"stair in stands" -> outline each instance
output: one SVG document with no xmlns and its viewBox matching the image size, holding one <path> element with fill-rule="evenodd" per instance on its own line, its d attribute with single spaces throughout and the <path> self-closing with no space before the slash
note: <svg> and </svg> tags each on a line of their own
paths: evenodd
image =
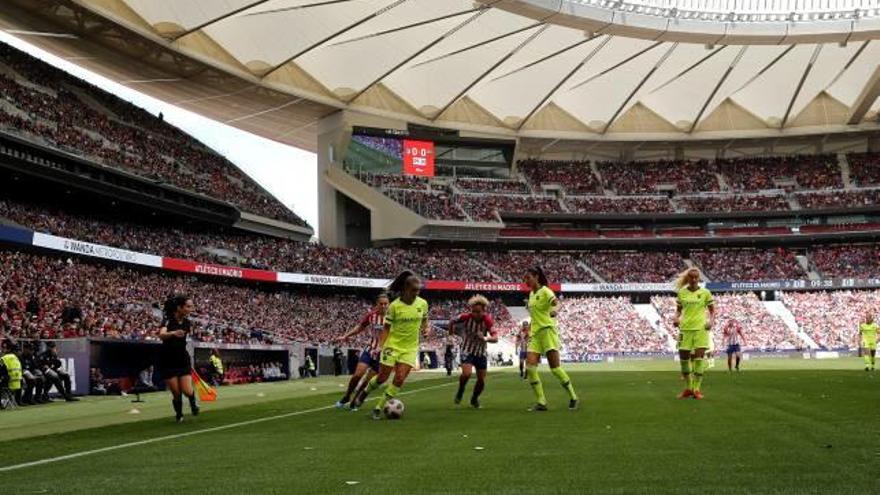
<svg viewBox="0 0 880 495">
<path fill-rule="evenodd" d="M 800 329 L 793 314 L 781 301 L 762 301 L 767 312 L 780 318 L 785 324 L 803 343 L 807 348 L 814 349 L 819 347 L 817 343 L 808 335 Z"/>
<path fill-rule="evenodd" d="M 854 186 L 851 176 L 851 170 L 846 154 L 840 152 L 837 156 L 839 167 L 840 168 L 842 181 L 845 189 L 852 189 Z"/>
</svg>

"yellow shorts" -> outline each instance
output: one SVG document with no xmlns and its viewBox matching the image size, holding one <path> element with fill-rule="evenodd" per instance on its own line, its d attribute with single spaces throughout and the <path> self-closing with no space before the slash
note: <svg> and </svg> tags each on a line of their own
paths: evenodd
<svg viewBox="0 0 880 495">
<path fill-rule="evenodd" d="M 381 353 L 380 362 L 383 365 L 393 367 L 399 363 L 408 365 L 414 368 L 417 361 L 418 354 L 418 350 L 402 350 L 390 347 L 384 347 Z"/>
<path fill-rule="evenodd" d="M 530 336 L 527 351 L 533 353 L 543 355 L 552 350 L 560 351 L 561 347 L 557 330 L 551 327 L 540 330 Z"/>
<path fill-rule="evenodd" d="M 705 330 L 682 330 L 679 335 L 678 348 L 679 350 L 690 351 L 694 351 L 697 349 L 709 349 L 710 345 L 710 333 Z"/>
<path fill-rule="evenodd" d="M 876 351 L 877 347 L 877 340 L 875 339 L 862 339 L 861 345 L 862 344 L 863 349 L 873 350 Z"/>
</svg>

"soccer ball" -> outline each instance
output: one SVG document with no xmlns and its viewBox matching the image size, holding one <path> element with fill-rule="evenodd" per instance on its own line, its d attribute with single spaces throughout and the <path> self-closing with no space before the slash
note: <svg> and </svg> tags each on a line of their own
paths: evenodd
<svg viewBox="0 0 880 495">
<path fill-rule="evenodd" d="M 386 402 L 383 410 L 384 414 L 387 419 L 400 419 L 402 416 L 405 408 L 404 404 L 399 400 L 395 399 L 391 399 Z"/>
</svg>

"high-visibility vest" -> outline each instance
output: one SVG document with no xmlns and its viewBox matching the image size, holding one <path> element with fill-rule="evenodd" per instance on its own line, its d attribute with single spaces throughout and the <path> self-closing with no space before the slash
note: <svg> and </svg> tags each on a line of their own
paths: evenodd
<svg viewBox="0 0 880 495">
<path fill-rule="evenodd" d="M 224 373 L 224 370 L 223 365 L 221 359 L 217 356 L 213 355 L 210 357 L 210 361 L 216 372 L 222 374 Z"/>
<path fill-rule="evenodd" d="M 3 362 L 7 371 L 7 374 L 9 378 L 9 389 L 14 391 L 21 389 L 22 373 L 22 367 L 19 359 L 14 353 L 7 353 L 0 358 Z"/>
</svg>

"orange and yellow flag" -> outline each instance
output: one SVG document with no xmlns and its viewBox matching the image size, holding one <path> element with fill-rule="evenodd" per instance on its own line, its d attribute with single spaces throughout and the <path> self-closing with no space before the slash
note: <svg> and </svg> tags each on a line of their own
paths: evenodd
<svg viewBox="0 0 880 495">
<path fill-rule="evenodd" d="M 207 402 L 212 402 L 217 400 L 217 393 L 215 389 L 206 383 L 198 374 L 195 370 L 191 370 L 191 374 L 194 386 L 200 401 Z"/>
</svg>

